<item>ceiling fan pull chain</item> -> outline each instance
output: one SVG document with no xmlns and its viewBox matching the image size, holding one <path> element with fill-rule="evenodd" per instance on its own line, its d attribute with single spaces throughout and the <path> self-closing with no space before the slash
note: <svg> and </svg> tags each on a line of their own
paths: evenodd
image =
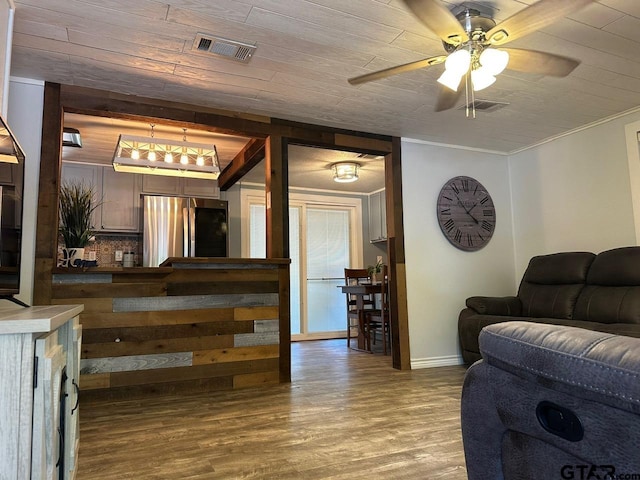
<svg viewBox="0 0 640 480">
<path fill-rule="evenodd" d="M 469 87 L 471 91 L 471 95 L 472 113 L 472 118 L 475 119 L 476 117 L 475 98 L 475 92 L 473 88 Z"/>
<path fill-rule="evenodd" d="M 468 74 L 465 74 L 465 96 L 466 114 L 466 118 L 469 118 L 469 89 Z"/>
</svg>

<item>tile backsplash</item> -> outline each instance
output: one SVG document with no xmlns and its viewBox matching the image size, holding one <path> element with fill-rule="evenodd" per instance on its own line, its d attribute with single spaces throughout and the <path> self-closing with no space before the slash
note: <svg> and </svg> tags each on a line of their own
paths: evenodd
<svg viewBox="0 0 640 480">
<path fill-rule="evenodd" d="M 125 252 L 134 252 L 134 266 L 142 266 L 142 235 L 112 235 L 96 234 L 95 239 L 85 249 L 84 260 L 91 260 L 91 252 L 95 252 L 95 257 L 98 267 L 118 267 L 122 266 L 122 261 L 116 262 L 114 253 L 118 250 Z M 61 247 L 65 245 L 62 240 L 59 243 L 59 258 L 62 257 Z"/>
</svg>

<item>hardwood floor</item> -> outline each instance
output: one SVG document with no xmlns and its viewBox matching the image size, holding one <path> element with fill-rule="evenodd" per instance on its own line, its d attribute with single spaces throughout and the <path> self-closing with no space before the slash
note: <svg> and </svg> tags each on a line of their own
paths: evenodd
<svg viewBox="0 0 640 480">
<path fill-rule="evenodd" d="M 292 348 L 292 383 L 233 391 L 117 401 L 92 400 L 81 403 L 81 435 L 78 480 L 223 479 L 433 479 L 466 480 L 460 430 L 459 403 L 464 367 L 450 367 L 405 371 L 392 370 L 390 357 L 357 352 L 346 348 L 344 339 L 324 341 L 293 343 Z"/>
</svg>

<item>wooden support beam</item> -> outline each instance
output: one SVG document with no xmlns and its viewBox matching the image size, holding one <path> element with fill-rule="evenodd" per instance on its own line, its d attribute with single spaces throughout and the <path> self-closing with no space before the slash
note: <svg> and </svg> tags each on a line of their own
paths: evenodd
<svg viewBox="0 0 640 480">
<path fill-rule="evenodd" d="M 61 103 L 61 85 L 45 83 L 41 154 L 37 219 L 33 303 L 37 305 L 47 305 L 51 303 L 52 276 L 52 269 L 55 265 L 57 258 L 58 224 L 58 199 L 60 178 L 63 118 L 63 111 Z"/>
<path fill-rule="evenodd" d="M 290 253 L 289 248 L 288 196 L 288 145 L 281 136 L 273 135 L 267 138 L 265 147 L 266 211 L 266 258 L 289 258 Z"/>
<path fill-rule="evenodd" d="M 265 157 L 265 139 L 254 138 L 240 151 L 221 173 L 218 179 L 218 185 L 221 191 L 226 191 L 238 181 Z"/>
<path fill-rule="evenodd" d="M 391 321 L 392 353 L 393 368 L 407 370 L 411 369 L 408 321 L 408 313 L 406 293 L 406 275 L 403 218 L 401 163 L 401 143 L 399 138 L 394 138 L 392 152 L 385 156 L 385 192 L 387 219 L 387 248 L 389 268 L 389 298 Z"/>
</svg>

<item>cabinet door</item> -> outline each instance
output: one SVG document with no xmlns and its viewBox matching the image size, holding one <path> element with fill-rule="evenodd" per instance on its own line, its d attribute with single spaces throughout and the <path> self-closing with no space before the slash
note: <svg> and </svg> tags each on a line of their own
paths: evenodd
<svg viewBox="0 0 640 480">
<path fill-rule="evenodd" d="M 64 424 L 61 420 L 63 397 L 64 370 L 66 362 L 66 355 L 62 346 L 58 342 L 58 331 L 36 340 L 37 380 L 34 396 L 32 448 L 32 463 L 31 480 L 56 480 L 65 478 L 64 451 Z"/>
<path fill-rule="evenodd" d="M 183 188 L 182 193 L 187 196 L 203 198 L 220 198 L 220 193 L 217 181 L 215 180 L 198 179 L 188 178 L 183 178 Z"/>
<path fill-rule="evenodd" d="M 94 165 L 89 165 L 70 163 L 62 163 L 61 179 L 63 183 L 68 181 L 79 182 L 93 187 L 96 201 L 102 201 L 102 168 Z M 92 229 L 98 230 L 101 225 L 101 216 L 102 210 L 100 206 L 94 210 L 92 217 Z"/>
<path fill-rule="evenodd" d="M 179 195 L 181 192 L 180 178 L 156 175 L 142 175 L 142 193 L 174 195 Z"/>
<path fill-rule="evenodd" d="M 369 237 L 371 243 L 386 241 L 387 237 L 386 220 L 386 209 L 385 190 L 369 195 Z"/>
<path fill-rule="evenodd" d="M 380 196 L 379 192 L 369 195 L 369 238 L 370 242 L 376 242 L 381 240 L 382 234 L 380 220 L 381 211 Z"/>
<path fill-rule="evenodd" d="M 115 172 L 111 167 L 103 167 L 102 178 L 103 202 L 100 229 L 105 231 L 136 232 L 140 229 L 139 225 L 140 195 L 138 185 L 138 176 L 130 173 Z"/>
<path fill-rule="evenodd" d="M 380 229 L 381 231 L 381 239 L 386 242 L 387 238 L 387 234 L 386 213 L 386 193 L 384 190 L 380 192 L 380 221 L 381 225 Z"/>
<path fill-rule="evenodd" d="M 79 442 L 79 384 L 82 335 L 82 327 L 79 323 L 79 318 L 75 317 L 67 322 L 59 330 L 59 336 L 65 350 L 66 358 L 66 372 L 67 380 L 65 384 L 66 399 L 64 416 L 65 420 L 65 439 L 64 446 L 65 478 L 73 478 L 77 469 Z"/>
</svg>

